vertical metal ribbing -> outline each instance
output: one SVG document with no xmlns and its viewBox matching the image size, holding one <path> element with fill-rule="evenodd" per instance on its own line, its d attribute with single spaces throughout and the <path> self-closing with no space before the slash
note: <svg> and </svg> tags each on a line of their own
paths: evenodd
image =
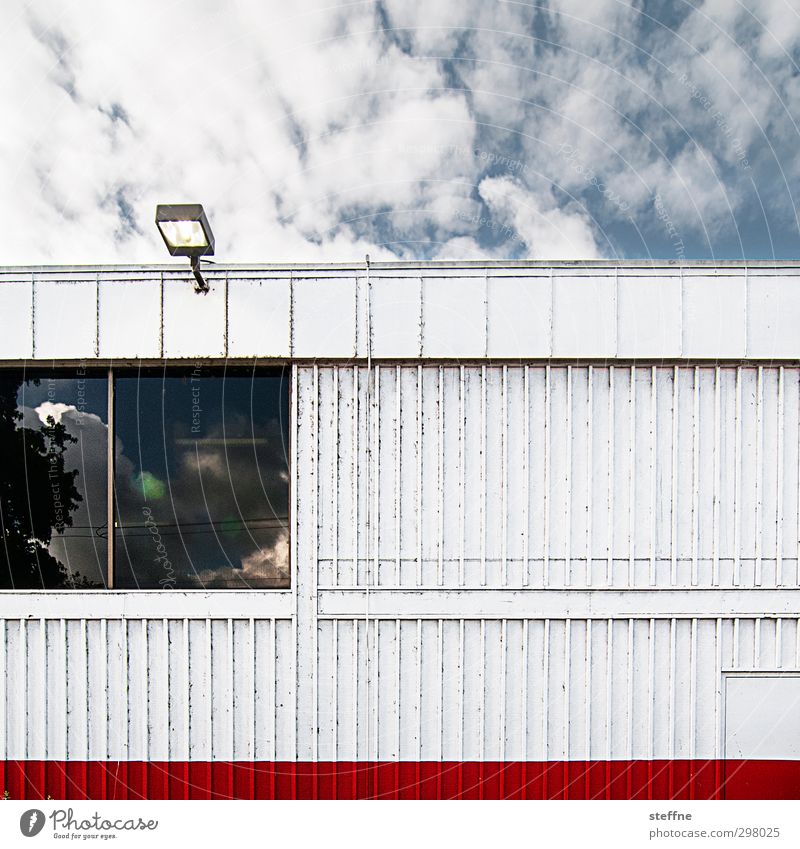
<svg viewBox="0 0 800 849">
<path fill-rule="evenodd" d="M 164 665 L 164 685 L 160 695 L 162 700 L 159 710 L 163 716 L 166 727 L 167 745 L 167 760 L 172 762 L 172 741 L 171 728 L 172 720 L 170 708 L 172 687 L 169 659 L 171 655 L 169 637 L 168 620 L 165 616 L 161 618 L 161 648 L 165 660 Z M 229 684 L 230 684 L 232 713 L 231 730 L 231 754 L 235 757 L 234 746 L 235 703 L 234 699 L 233 674 L 231 673 Z M 230 658 L 234 656 L 231 651 Z"/>
<path fill-rule="evenodd" d="M 437 624 L 437 650 L 438 700 L 437 723 L 437 738 L 438 744 L 437 759 L 440 764 L 444 759 L 444 683 L 445 679 L 444 658 L 443 631 L 443 619 L 439 618 Z M 437 797 L 441 797 L 441 786 L 438 787 Z"/>
<path fill-rule="evenodd" d="M 564 761 L 565 777 L 563 798 L 568 798 L 568 762 L 570 758 L 570 738 L 571 680 L 572 627 L 572 620 L 568 618 L 565 621 L 565 643 L 563 663 L 564 685 L 564 696 L 562 726 L 562 757 Z"/>
<path fill-rule="evenodd" d="M 593 366 L 589 364 L 588 371 L 587 404 L 587 416 L 586 420 L 587 436 L 587 474 L 586 478 L 587 494 L 586 521 L 586 562 L 585 583 L 587 587 L 592 585 L 592 567 L 593 563 L 592 548 L 592 523 L 593 461 Z"/>
<path fill-rule="evenodd" d="M 441 364 L 438 368 L 437 401 L 437 516 L 437 586 L 443 586 L 444 582 L 444 385 L 444 370 Z"/>
<path fill-rule="evenodd" d="M 459 762 L 464 763 L 465 747 L 465 671 L 464 667 L 465 655 L 465 621 L 463 618 L 459 620 L 459 647 L 458 654 L 459 676 L 459 753 Z M 459 796 L 461 793 L 461 788 L 459 785 Z"/>
<path fill-rule="evenodd" d="M 417 721 L 416 726 L 416 734 L 417 740 L 416 753 L 417 769 L 419 769 L 419 765 L 422 760 L 422 697 L 423 689 L 422 666 L 422 620 L 417 618 L 416 645 L 416 716 Z M 419 776 L 417 776 L 417 794 L 419 797 Z"/>
<path fill-rule="evenodd" d="M 292 438 L 290 442 L 290 496 L 291 500 L 290 557 L 292 595 L 294 601 L 292 623 L 292 705 L 294 718 L 291 723 L 291 749 L 293 760 L 297 762 L 298 750 L 297 718 L 298 714 L 299 653 L 298 628 L 300 597 L 298 590 L 299 565 L 298 560 L 298 513 L 299 509 L 297 463 L 300 426 L 298 413 L 299 395 L 299 370 L 297 364 L 292 364 L 292 384 L 290 417 Z M 354 585 L 357 580 L 354 555 Z M 293 322 L 290 318 L 291 339 L 293 336 Z M 273 628 L 273 638 L 276 643 L 277 638 Z M 277 647 L 273 644 L 273 659 Z M 352 476 L 355 482 L 355 465 Z M 356 542 L 354 537 L 353 545 L 355 553 Z M 273 733 L 277 724 L 273 723 Z"/>
<path fill-rule="evenodd" d="M 183 709 L 182 725 L 183 729 L 183 751 L 187 763 L 192 759 L 191 748 L 191 698 L 190 679 L 191 665 L 189 631 L 189 618 L 184 617 L 181 624 L 182 666 L 181 685 Z M 187 774 L 184 786 L 184 798 L 188 798 L 189 787 Z M 255 697 L 255 684 L 254 686 L 254 699 Z M 255 760 L 255 749 L 253 756 Z"/>
<path fill-rule="evenodd" d="M 107 373 L 107 455 L 106 459 L 107 469 L 107 498 L 106 505 L 107 527 L 107 578 L 106 583 L 109 590 L 115 586 L 115 479 L 115 472 L 116 454 L 114 441 L 115 427 L 115 385 L 113 368 L 109 366 Z"/>
<path fill-rule="evenodd" d="M 459 569 L 458 585 L 463 586 L 465 582 L 465 513 L 466 505 L 465 460 L 466 447 L 465 442 L 465 375 L 464 368 L 462 364 L 459 368 L 459 427 L 458 431 L 459 447 Z"/>
<path fill-rule="evenodd" d="M 398 364 L 395 371 L 395 445 L 394 456 L 395 464 L 394 471 L 395 509 L 394 513 L 395 525 L 395 586 L 400 587 L 401 583 L 401 465 L 402 430 L 401 423 L 402 408 L 401 403 L 402 371 Z"/>
<path fill-rule="evenodd" d="M 375 388 L 373 404 L 375 408 L 374 418 L 374 447 L 373 452 L 374 460 L 370 465 L 372 473 L 371 480 L 373 502 L 371 522 L 374 526 L 372 543 L 373 547 L 373 572 L 371 580 L 368 584 L 380 585 L 380 557 L 381 551 L 380 524 L 380 483 L 381 479 L 380 468 L 380 425 L 381 417 L 380 410 L 381 388 L 380 384 L 381 372 L 381 365 L 374 365 L 374 384 Z"/>
<path fill-rule="evenodd" d="M 721 439 L 721 376 L 720 367 L 716 365 L 714 375 L 715 379 L 714 386 L 714 427 L 713 470 L 712 541 L 712 586 L 719 587 L 720 579 L 719 559 L 720 529 Z"/>
<path fill-rule="evenodd" d="M 762 619 L 759 618 L 754 621 L 754 667 L 760 667 L 761 663 L 761 631 Z"/>
<path fill-rule="evenodd" d="M 794 662 L 795 668 L 800 667 L 800 618 L 794 619 L 795 625 L 795 631 L 796 635 L 795 640 L 795 658 Z"/>
<path fill-rule="evenodd" d="M 21 616 L 19 620 L 19 660 L 21 672 L 21 679 L 17 693 L 18 703 L 18 715 L 20 719 L 24 760 L 30 760 L 29 742 L 30 730 L 30 719 L 27 707 L 27 699 L 30 683 L 28 672 L 27 653 L 27 620 Z"/>
<path fill-rule="evenodd" d="M 797 519 L 796 534 L 797 544 L 795 552 L 795 585 L 800 585 L 800 390 L 798 394 L 798 460 L 796 468 L 797 482 L 797 496 L 796 507 Z M 800 641 L 800 622 L 798 622 L 798 638 Z M 800 369 L 797 373 L 800 383 Z"/>
<path fill-rule="evenodd" d="M 775 667 L 779 669 L 782 665 L 782 618 L 778 617 L 775 622 Z"/>
<path fill-rule="evenodd" d="M 42 760 L 49 759 L 47 743 L 48 712 L 49 704 L 47 634 L 47 621 L 43 618 L 39 618 L 39 625 L 40 630 L 39 665 L 42 676 L 42 689 L 43 707 L 40 718 L 40 748 Z M 107 647 L 106 630 L 106 619 L 101 621 L 101 655 L 103 659 L 101 663 L 103 684 L 102 701 L 103 710 L 102 714 L 101 757 L 104 761 L 108 759 L 108 728 L 106 718 L 108 714 L 108 687 L 106 645 Z M 0 676 L 0 681 L 5 685 L 4 679 Z M 105 784 L 105 770 L 102 777 Z"/>
<path fill-rule="evenodd" d="M 85 760 L 88 762 L 90 758 L 90 713 L 89 672 L 89 654 L 87 624 L 87 619 L 82 617 L 79 621 L 80 627 L 80 642 L 81 656 L 80 671 L 84 686 L 82 710 Z M 31 685 L 26 668 L 26 696 Z M 31 720 L 28 716 L 26 726 L 30 727 Z M 31 756 L 26 743 L 26 755 Z M 28 659 L 26 650 L 24 663 Z"/>
<path fill-rule="evenodd" d="M 499 745 L 500 761 L 504 763 L 506 759 L 506 709 L 507 687 L 507 621 L 504 617 L 501 621 L 501 667 L 500 674 L 499 737 Z"/>
<path fill-rule="evenodd" d="M 585 721 L 584 725 L 585 747 L 584 758 L 587 762 L 592 760 L 591 726 L 592 722 L 592 636 L 592 620 L 587 618 L 585 622 L 585 642 L 584 651 L 585 659 L 584 668 L 585 672 L 584 683 Z M 586 778 L 586 798 L 589 799 L 589 777 L 587 771 Z"/>
<path fill-rule="evenodd" d="M 521 661 L 522 665 L 521 674 L 521 710 L 520 715 L 521 719 L 520 723 L 522 738 L 521 752 L 522 756 L 523 771 L 528 760 L 528 671 L 529 621 L 526 617 L 522 623 L 522 657 Z M 524 792 L 524 798 L 527 798 L 527 788 Z"/>
<path fill-rule="evenodd" d="M 610 763 L 613 757 L 612 746 L 612 722 L 613 700 L 613 621 L 610 617 L 607 621 L 606 650 L 606 694 L 605 727 L 605 758 L 607 763 L 606 774 L 606 798 L 610 798 Z"/>
<path fill-rule="evenodd" d="M 417 365 L 417 402 L 416 406 L 417 416 L 417 424 L 416 439 L 417 443 L 416 458 L 417 463 L 416 490 L 416 514 L 417 552 L 416 585 L 420 586 L 423 581 L 423 522 L 422 517 L 423 503 L 422 499 L 423 485 L 423 376 L 422 365 Z"/>
<path fill-rule="evenodd" d="M 64 674 L 62 680 L 63 684 L 64 732 L 64 760 L 70 760 L 70 752 L 69 714 L 70 710 L 69 688 L 68 684 L 70 673 L 69 652 L 67 642 L 67 627 L 65 618 L 60 618 L 59 644 L 61 648 L 61 657 Z M 130 706 L 129 666 L 130 660 L 127 650 L 127 633 L 126 635 L 125 656 L 126 678 L 126 704 L 128 708 L 127 717 L 130 718 Z M 128 732 L 124 753 L 127 759 L 129 748 L 130 729 L 128 720 L 127 727 Z"/>
<path fill-rule="evenodd" d="M 353 760 L 357 761 L 359 756 L 358 735 L 358 718 L 359 714 L 358 707 L 358 620 L 354 618 L 352 621 L 352 637 L 353 641 L 352 664 L 351 674 L 352 676 L 352 728 L 353 750 Z M 353 781 L 353 796 L 355 799 L 356 783 L 356 770 L 353 770 L 352 783 Z"/>
<path fill-rule="evenodd" d="M 762 556 L 763 534 L 763 460 L 764 450 L 763 441 L 764 437 L 763 418 L 763 366 L 759 366 L 757 374 L 756 417 L 756 434 L 755 457 L 756 474 L 755 519 L 755 586 L 762 586 Z"/>
<path fill-rule="evenodd" d="M 508 402 L 507 379 L 507 365 L 502 366 L 502 404 L 501 427 L 501 549 L 500 582 L 504 588 L 507 584 L 507 554 L 508 550 L 507 541 L 508 464 Z"/>
<path fill-rule="evenodd" d="M 615 426 L 614 385 L 614 366 L 610 365 L 608 371 L 609 378 L 608 395 L 608 465 L 607 488 L 608 511 L 607 522 L 607 550 L 606 583 L 609 587 L 613 585 L 613 560 L 614 538 L 614 466 L 615 444 L 614 436 Z"/>
<path fill-rule="evenodd" d="M 0 680 L 4 685 L 3 695 L 0 698 L 0 756 L 3 762 L 8 761 L 8 737 L 6 703 L 7 693 L 6 683 L 9 679 L 7 668 L 7 620 L 4 618 L 0 618 Z"/>
<path fill-rule="evenodd" d="M 549 751 L 549 743 L 548 739 L 549 729 L 549 669 L 550 653 L 549 649 L 550 637 L 550 618 L 547 618 L 544 623 L 541 700 L 542 706 L 542 751 L 541 758 L 542 762 L 547 762 Z M 543 793 L 546 793 L 546 788 L 543 788 Z"/>
<path fill-rule="evenodd" d="M 776 522 L 776 585 L 780 587 L 783 583 L 783 499 L 785 452 L 785 382 L 784 367 L 780 365 L 779 370 L 778 395 L 778 418 L 777 427 L 778 431 L 777 448 L 778 461 L 777 465 Z"/>
<path fill-rule="evenodd" d="M 634 668 L 633 663 L 634 641 L 634 619 L 629 617 L 627 635 L 626 680 L 626 759 L 630 762 L 633 758 L 633 719 L 634 687 Z M 630 783 L 630 773 L 628 773 L 628 779 Z"/>
<path fill-rule="evenodd" d="M 733 515 L 734 545 L 734 568 L 733 585 L 739 585 L 741 581 L 741 519 L 740 515 L 741 507 L 742 472 L 742 367 L 736 367 L 735 406 L 734 451 L 734 492 Z"/>
<path fill-rule="evenodd" d="M 657 403 L 657 394 L 658 378 L 656 366 L 652 366 L 651 371 L 650 424 L 650 549 L 650 567 L 649 582 L 651 587 L 656 585 L 657 522 L 657 447 L 658 440 Z"/>
<path fill-rule="evenodd" d="M 235 683 L 235 660 L 233 626 L 233 619 L 228 617 L 225 624 L 226 650 L 228 659 L 227 672 L 225 684 L 229 694 L 229 702 L 228 706 L 230 713 L 229 751 L 232 762 L 236 757 L 235 744 L 236 711 L 237 705 Z M 233 796 L 233 772 L 231 763 L 228 768 L 229 792 Z M 167 699 L 169 692 L 167 688 Z"/>
<path fill-rule="evenodd" d="M 693 403 L 692 426 L 692 449 L 693 453 L 692 466 L 692 561 L 691 584 L 697 586 L 699 579 L 698 571 L 699 523 L 699 400 L 699 367 L 695 366 L 693 370 Z"/>
<path fill-rule="evenodd" d="M 571 516 L 572 484 L 571 477 L 573 428 L 572 421 L 572 366 L 567 365 L 566 395 L 565 438 L 565 487 L 564 522 L 565 555 L 563 581 L 565 588 L 571 585 Z"/>
<path fill-rule="evenodd" d="M 693 761 L 696 757 L 697 727 L 697 629 L 698 621 L 696 617 L 691 620 L 690 667 L 689 695 L 690 707 L 690 714 L 689 759 Z M 690 780 L 690 797 L 694 799 L 694 772 Z"/>
<path fill-rule="evenodd" d="M 130 660 L 128 640 L 128 621 L 123 617 L 121 621 L 121 636 L 122 640 L 121 655 L 124 683 L 123 695 L 124 701 L 124 722 L 125 726 L 121 741 L 122 757 L 123 762 L 128 762 L 130 753 L 130 707 L 131 703 L 130 692 Z M 66 676 L 66 626 L 65 619 L 60 619 L 60 644 L 64 653 L 64 667 Z M 66 715 L 66 704 L 67 698 L 65 685 L 65 717 Z M 187 759 L 191 759 L 191 751 L 187 755 Z M 65 745 L 65 757 L 67 757 L 67 750 Z"/>
<path fill-rule="evenodd" d="M 715 633 L 715 668 L 716 672 L 715 695 L 715 759 L 717 763 L 716 769 L 719 770 L 719 762 L 723 755 L 722 726 L 722 677 L 720 672 L 723 667 L 722 658 L 722 620 L 719 616 L 716 620 Z M 716 784 L 716 793 L 719 793 L 720 782 L 718 777 Z"/>
<path fill-rule="evenodd" d="M 332 529 L 332 574 L 334 586 L 340 584 L 339 568 L 339 478 L 339 368 L 335 366 L 332 370 L 333 437 L 334 455 L 331 465 L 332 487 L 331 491 L 333 500 L 332 510 L 333 514 Z"/>
<path fill-rule="evenodd" d="M 628 501 L 629 527 L 628 588 L 636 586 L 635 563 L 635 523 L 636 491 L 636 386 L 636 367 L 631 365 L 630 370 L 629 415 L 629 483 Z"/>
<path fill-rule="evenodd" d="M 151 740 L 149 732 L 150 722 L 149 666 L 148 629 L 148 620 L 144 618 L 140 620 L 142 657 L 140 685 L 142 690 L 141 732 L 143 744 L 143 760 L 149 763 L 151 758 L 151 750 L 150 746 Z M 209 685 L 211 688 L 211 650 L 210 627 L 209 623 L 209 636 L 207 648 L 208 652 L 209 674 Z M 81 620 L 82 624 L 82 641 L 85 648 L 85 620 Z M 209 721 L 213 715 L 211 708 L 211 690 L 209 696 Z M 210 735 L 213 745 L 213 731 Z"/>
<path fill-rule="evenodd" d="M 339 747 L 338 743 L 339 717 L 338 676 L 339 655 L 338 648 L 338 629 L 339 623 L 337 619 L 331 619 L 331 633 L 332 637 L 331 648 L 331 688 L 332 716 L 331 735 L 331 758 L 335 765 L 339 760 Z M 333 786 L 333 797 L 337 798 L 337 784 L 336 775 L 334 775 Z"/>
<path fill-rule="evenodd" d="M 394 710 L 396 747 L 398 767 L 403 755 L 403 729 L 401 719 L 402 714 L 405 707 L 402 702 L 402 691 L 401 687 L 403 656 L 403 648 L 400 636 L 400 619 L 394 619 L 394 647 L 395 659 L 394 682 Z"/>
<path fill-rule="evenodd" d="M 486 365 L 481 365 L 481 385 L 480 408 L 481 425 L 480 434 L 480 580 L 481 586 L 485 586 L 487 578 L 486 565 L 487 481 L 487 465 L 486 460 L 487 438 L 486 429 L 487 425 L 486 414 Z"/>
<path fill-rule="evenodd" d="M 655 666 L 655 633 L 656 621 L 653 617 L 649 621 L 648 644 L 648 690 L 647 694 L 648 728 L 648 759 L 652 765 L 654 757 L 654 742 L 655 726 L 654 717 L 656 682 L 655 677 L 656 673 Z M 652 798 L 652 782 L 648 781 L 648 798 Z"/>
<path fill-rule="evenodd" d="M 671 492 L 670 515 L 670 583 L 673 587 L 678 584 L 677 533 L 678 460 L 679 386 L 679 371 L 678 366 L 674 366 L 673 371 L 672 429 L 671 452 Z"/>
<path fill-rule="evenodd" d="M 267 670 L 269 689 L 269 698 L 267 708 L 270 712 L 271 720 L 271 728 L 269 754 L 270 760 L 273 764 L 277 759 L 277 675 L 276 671 L 277 661 L 277 645 L 276 622 L 275 618 L 269 618 L 269 646 Z M 274 772 L 272 781 L 274 785 Z M 272 795 L 274 798 L 274 786 Z"/>
<path fill-rule="evenodd" d="M 732 658 L 732 664 L 733 668 L 738 668 L 739 664 L 740 650 L 740 621 L 738 617 L 735 617 L 733 621 L 733 635 Z"/>
<path fill-rule="evenodd" d="M 530 579 L 530 500 L 531 496 L 530 485 L 530 424 L 529 367 L 527 363 L 523 368 L 523 455 L 522 459 L 523 467 L 523 493 L 522 500 L 523 534 L 522 540 L 523 550 L 523 563 L 522 580 L 523 586 L 528 586 Z"/>
<path fill-rule="evenodd" d="M 479 622 L 480 644 L 480 650 L 478 670 L 478 680 L 476 684 L 479 699 L 478 703 L 479 737 L 480 798 L 483 798 L 483 765 L 486 760 L 485 737 L 486 711 L 486 682 L 485 678 L 486 662 L 485 618 L 481 618 Z"/>
<path fill-rule="evenodd" d="M 310 427 L 310 439 L 312 451 L 312 459 L 309 474 L 312 494 L 310 508 L 310 525 L 314 532 L 313 556 L 310 579 L 310 592 L 316 612 L 317 604 L 316 598 L 319 578 L 319 499 L 320 481 L 319 470 L 320 432 L 320 405 L 319 400 L 320 386 L 318 365 L 314 362 L 312 372 L 312 405 Z M 311 693 L 311 726 L 310 730 L 312 757 L 314 762 L 318 762 L 319 724 L 318 685 L 319 666 L 318 657 L 318 623 L 314 615 L 308 626 L 310 639 Z M 317 799 L 317 775 L 315 770 L 313 778 L 313 797 Z M 294 592 L 299 593 L 299 587 Z"/>
<path fill-rule="evenodd" d="M 543 532 L 542 561 L 543 567 L 542 586 L 546 588 L 549 584 L 550 556 L 549 529 L 550 525 L 550 416 L 551 394 L 551 368 L 549 362 L 545 367 L 544 420 L 543 453 L 543 473 L 544 477 L 543 494 Z"/>
<path fill-rule="evenodd" d="M 675 759 L 676 705 L 676 659 L 677 619 L 673 616 L 669 621 L 669 679 L 668 683 L 669 691 L 668 714 L 668 757 L 671 762 Z"/>
</svg>

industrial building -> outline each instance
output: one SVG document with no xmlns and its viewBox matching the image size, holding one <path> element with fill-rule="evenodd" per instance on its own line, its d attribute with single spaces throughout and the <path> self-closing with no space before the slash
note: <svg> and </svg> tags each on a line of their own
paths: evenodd
<svg viewBox="0 0 800 849">
<path fill-rule="evenodd" d="M 204 293 L 182 266 L 0 268 L 0 522 L 0 786 L 13 798 L 800 798 L 800 264 L 787 262 L 462 262 L 209 266 Z"/>
</svg>

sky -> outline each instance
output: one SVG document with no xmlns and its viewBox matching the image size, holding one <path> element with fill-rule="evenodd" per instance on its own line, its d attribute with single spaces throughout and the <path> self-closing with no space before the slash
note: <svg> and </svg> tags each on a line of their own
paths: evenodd
<svg viewBox="0 0 800 849">
<path fill-rule="evenodd" d="M 212 222 L 218 262 L 301 262 L 434 259 L 788 259 L 800 256 L 800 11 L 795 0 L 591 0 L 387 0 L 341 3 L 330 0 L 137 0 L 4 0 L 0 36 L 0 265 L 163 262 L 169 259 L 153 222 L 156 203 L 201 202 Z"/>
</svg>

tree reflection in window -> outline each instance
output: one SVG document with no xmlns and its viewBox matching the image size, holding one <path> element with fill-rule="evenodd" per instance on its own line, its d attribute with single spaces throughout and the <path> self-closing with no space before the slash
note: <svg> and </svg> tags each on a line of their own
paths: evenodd
<svg viewBox="0 0 800 849">
<path fill-rule="evenodd" d="M 288 373 L 281 369 L 220 370 L 200 366 L 183 370 L 118 372 L 115 381 L 115 493 L 117 512 L 115 586 L 122 588 L 284 588 L 289 586 L 288 487 Z"/>
<path fill-rule="evenodd" d="M 107 477 L 106 466 L 107 438 L 107 378 L 88 375 L 84 368 L 55 372 L 0 370 L 0 589 L 83 589 L 104 587 L 107 556 Z"/>
</svg>

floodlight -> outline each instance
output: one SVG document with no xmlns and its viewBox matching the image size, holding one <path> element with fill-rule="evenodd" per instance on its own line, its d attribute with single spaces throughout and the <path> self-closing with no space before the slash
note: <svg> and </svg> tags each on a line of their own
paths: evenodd
<svg viewBox="0 0 800 849">
<path fill-rule="evenodd" d="M 188 256 L 196 282 L 196 292 L 208 292 L 208 286 L 200 271 L 199 263 L 202 257 L 214 254 L 214 237 L 207 218 L 201 204 L 158 204 L 156 210 L 156 224 L 171 256 Z"/>
</svg>

